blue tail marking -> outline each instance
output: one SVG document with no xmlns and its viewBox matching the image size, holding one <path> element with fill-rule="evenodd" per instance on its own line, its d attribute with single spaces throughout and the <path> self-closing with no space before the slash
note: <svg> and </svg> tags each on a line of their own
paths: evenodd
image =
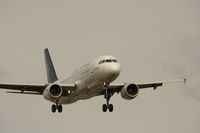
<svg viewBox="0 0 200 133">
<path fill-rule="evenodd" d="M 47 47 L 46 49 L 44 49 L 45 63 L 46 67 L 47 77 L 48 83 L 52 83 L 58 80 L 56 72 L 54 68 L 53 61 L 52 63 L 51 57 L 49 53 L 49 51 Z"/>
</svg>

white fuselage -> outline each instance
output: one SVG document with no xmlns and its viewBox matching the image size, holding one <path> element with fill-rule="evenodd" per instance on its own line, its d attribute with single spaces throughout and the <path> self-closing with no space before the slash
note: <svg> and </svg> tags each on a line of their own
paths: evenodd
<svg viewBox="0 0 200 133">
<path fill-rule="evenodd" d="M 89 63 L 86 64 L 78 69 L 69 77 L 63 80 L 60 80 L 54 83 L 61 84 L 73 83 L 76 85 L 76 89 L 69 94 L 68 96 L 59 98 L 59 103 L 61 104 L 69 104 L 75 102 L 79 100 L 83 100 L 91 98 L 98 95 L 99 94 L 105 89 L 104 86 L 105 83 L 109 83 L 108 84 L 113 81 L 119 76 L 120 72 L 120 65 L 113 56 L 102 56 L 98 58 Z M 50 101 L 55 102 L 54 100 L 52 101 L 52 100 Z"/>
</svg>

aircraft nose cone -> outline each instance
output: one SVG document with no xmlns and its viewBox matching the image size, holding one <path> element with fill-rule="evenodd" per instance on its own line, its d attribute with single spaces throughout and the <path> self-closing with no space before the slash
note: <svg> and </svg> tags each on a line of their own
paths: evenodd
<svg viewBox="0 0 200 133">
<path fill-rule="evenodd" d="M 120 65 L 118 64 L 109 64 L 107 67 L 106 65 L 105 72 L 107 76 L 106 76 L 108 81 L 110 82 L 114 80 L 119 76 L 120 72 Z"/>
<path fill-rule="evenodd" d="M 111 75 L 118 76 L 120 72 L 120 68 L 119 64 L 114 64 L 116 65 L 112 65 L 110 69 L 111 70 L 109 70 Z"/>
</svg>

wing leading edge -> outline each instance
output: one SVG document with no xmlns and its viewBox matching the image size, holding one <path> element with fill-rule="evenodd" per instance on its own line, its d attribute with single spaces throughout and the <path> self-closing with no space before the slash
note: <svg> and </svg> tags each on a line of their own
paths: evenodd
<svg viewBox="0 0 200 133">
<path fill-rule="evenodd" d="M 46 84 L 24 84 L 8 83 L 0 83 L 0 89 L 11 90 L 7 92 L 9 93 L 13 93 L 20 94 L 18 93 L 25 94 L 35 94 L 42 95 L 45 88 L 49 86 Z M 74 90 L 75 88 L 75 84 L 58 84 L 62 87 L 61 88 L 68 90 Z"/>
<path fill-rule="evenodd" d="M 163 86 L 163 84 L 178 82 L 182 82 L 186 83 L 186 79 L 184 79 L 186 78 L 177 80 L 165 81 L 153 82 L 139 83 L 133 83 L 137 85 L 139 89 L 143 89 L 150 88 L 157 89 L 157 87 Z M 122 90 L 121 89 L 127 84 L 125 83 L 121 84 L 113 84 L 109 85 L 108 89 L 114 93 L 118 93 Z"/>
</svg>

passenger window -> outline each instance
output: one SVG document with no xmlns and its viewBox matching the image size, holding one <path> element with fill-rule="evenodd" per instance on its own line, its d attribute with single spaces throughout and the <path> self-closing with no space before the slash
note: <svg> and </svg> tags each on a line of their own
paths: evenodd
<svg viewBox="0 0 200 133">
<path fill-rule="evenodd" d="M 105 63 L 105 60 L 103 60 L 102 63 Z"/>
<path fill-rule="evenodd" d="M 102 60 L 98 63 L 101 64 L 102 64 Z"/>
</svg>

